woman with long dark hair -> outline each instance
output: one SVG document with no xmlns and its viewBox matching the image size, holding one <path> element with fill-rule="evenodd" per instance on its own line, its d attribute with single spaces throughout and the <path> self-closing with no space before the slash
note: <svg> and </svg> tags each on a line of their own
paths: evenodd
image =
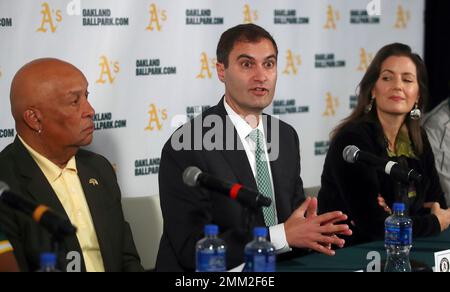
<svg viewBox="0 0 450 292">
<path fill-rule="evenodd" d="M 322 188 L 319 194 L 319 209 L 321 213 L 339 209 L 349 216 L 348 222 L 352 226 L 353 234 L 347 241 L 346 245 L 384 239 L 384 221 L 390 214 L 390 208 L 398 199 L 396 184 L 390 176 L 373 168 L 359 163 L 351 164 L 344 161 L 342 153 L 346 145 L 354 145 L 363 151 L 369 152 L 381 158 L 398 162 L 402 166 L 418 171 L 423 177 L 421 181 L 412 183 L 404 187 L 402 200 L 407 206 L 410 216 L 413 220 L 413 236 L 424 236 L 435 235 L 448 228 L 450 221 L 450 210 L 446 210 L 447 206 L 435 167 L 433 154 L 427 137 L 420 125 L 421 112 L 428 98 L 426 67 L 420 57 L 411 51 L 409 46 L 397 42 L 383 47 L 376 55 L 360 83 L 357 108 L 332 132 L 330 148 L 327 155 L 322 176 Z"/>
</svg>

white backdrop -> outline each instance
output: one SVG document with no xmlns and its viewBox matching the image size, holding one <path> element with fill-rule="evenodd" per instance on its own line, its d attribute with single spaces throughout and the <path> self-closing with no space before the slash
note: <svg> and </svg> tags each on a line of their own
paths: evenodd
<svg viewBox="0 0 450 292">
<path fill-rule="evenodd" d="M 90 100 L 97 113 L 94 142 L 89 148 L 107 157 L 115 166 L 124 196 L 138 196 L 158 194 L 157 176 L 162 145 L 176 128 L 174 118 L 180 115 L 194 116 L 204 109 L 217 103 L 224 92 L 223 86 L 217 79 L 214 66 L 216 46 L 221 33 L 232 26 L 250 21 L 262 26 L 272 33 L 279 46 L 278 69 L 279 75 L 274 104 L 267 112 L 276 115 L 296 128 L 301 139 L 302 175 L 306 186 L 319 185 L 322 168 L 328 145 L 330 131 L 339 121 L 350 113 L 358 83 L 376 51 L 384 45 L 393 42 L 407 42 L 419 55 L 423 52 L 424 14 L 424 0 L 418 0 L 319 0 L 228 0 L 218 1 L 196 0 L 46 0 L 0 0 L 0 150 L 13 141 L 16 133 L 9 106 L 9 91 L 12 77 L 21 66 L 33 59 L 43 57 L 57 57 L 72 63 L 84 72 L 89 82 Z M 381 15 L 371 17 L 367 16 L 366 7 L 369 3 L 381 3 Z"/>
</svg>

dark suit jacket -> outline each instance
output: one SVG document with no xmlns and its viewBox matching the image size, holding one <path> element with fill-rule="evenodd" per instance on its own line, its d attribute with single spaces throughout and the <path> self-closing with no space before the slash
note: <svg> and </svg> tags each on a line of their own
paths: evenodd
<svg viewBox="0 0 450 292">
<path fill-rule="evenodd" d="M 397 194 L 394 181 L 385 173 L 360 163 L 350 164 L 343 160 L 342 152 L 347 145 L 354 145 L 363 151 L 369 152 L 387 160 L 397 160 L 387 156 L 387 145 L 380 125 L 374 121 L 362 121 L 351 124 L 342 130 L 331 143 L 325 162 L 322 177 L 322 187 L 318 195 L 320 213 L 339 210 L 350 216 L 347 223 L 352 226 L 353 234 L 350 238 L 346 238 L 346 245 L 350 245 L 377 240 L 382 240 L 384 236 L 384 222 L 388 215 L 376 202 L 379 193 L 390 207 L 397 201 Z M 413 236 L 422 236 L 435 235 L 440 232 L 440 225 L 436 216 L 429 214 L 429 210 L 423 208 L 424 202 L 441 202 L 441 207 L 446 208 L 446 204 L 435 167 L 433 155 L 426 134 L 423 130 L 424 153 L 416 159 L 407 158 L 402 161 L 408 167 L 417 171 L 423 175 L 421 183 L 415 185 L 417 196 L 406 201 L 409 206 L 409 214 L 413 220 Z"/>
<path fill-rule="evenodd" d="M 197 166 L 203 171 L 231 182 L 238 182 L 257 191 L 257 186 L 248 159 L 244 150 L 214 150 L 210 151 L 204 148 L 199 150 L 175 150 L 170 139 L 178 140 L 181 135 L 183 143 L 190 146 L 195 144 L 193 129 L 198 125 L 201 130 L 200 137 L 210 137 L 206 133 L 211 129 L 208 120 L 217 118 L 223 127 L 215 128 L 216 138 L 215 142 L 219 144 L 223 141 L 224 147 L 228 144 L 241 147 L 231 149 L 244 149 L 237 133 L 225 110 L 222 99 L 218 105 L 211 108 L 176 131 L 163 148 L 160 166 L 159 181 L 161 206 L 164 220 L 164 227 L 158 254 L 156 267 L 157 271 L 193 271 L 195 267 L 195 245 L 198 240 L 203 237 L 203 229 L 205 224 L 215 224 L 219 226 L 220 237 L 227 243 L 227 264 L 228 268 L 234 267 L 243 262 L 243 254 L 245 245 L 251 238 L 251 234 L 246 228 L 246 221 L 248 210 L 235 201 L 227 197 L 217 193 L 187 186 L 182 182 L 182 173 L 189 166 Z M 278 223 L 283 223 L 300 204 L 304 200 L 303 185 L 300 176 L 300 158 L 298 137 L 295 130 L 287 124 L 269 116 L 265 115 L 268 121 L 264 123 L 266 138 L 270 143 L 272 137 L 271 128 L 275 123 L 279 122 L 278 132 L 279 136 L 279 158 L 270 163 L 273 179 L 278 219 Z M 264 226 L 264 219 L 260 210 L 251 226 Z M 225 134 L 227 130 L 233 138 L 231 142 Z"/>
<path fill-rule="evenodd" d="M 124 220 L 121 204 L 121 195 L 114 170 L 110 164 L 104 157 L 88 151 L 80 150 L 76 156 L 77 169 L 96 232 L 104 264 L 105 271 L 141 271 L 142 269 L 129 226 Z M 34 202 L 47 205 L 60 215 L 68 219 L 64 209 L 43 173 L 19 139 L 16 137 L 15 141 L 4 149 L 0 154 L 0 180 L 6 182 L 12 191 Z M 0 224 L 14 248 L 16 257 L 22 271 L 34 271 L 39 269 L 39 257 L 42 252 L 51 250 L 52 243 L 50 234 L 25 215 L 21 213 L 10 209 L 0 203 Z M 82 260 L 81 269 L 85 272 L 85 264 L 79 243 L 76 236 L 66 237 L 60 249 L 60 253 L 58 257 L 60 268 L 65 271 L 67 264 L 65 260 L 68 251 L 79 251 Z M 98 181 L 98 185 L 94 186 L 88 183 L 90 178 L 94 178 Z"/>
</svg>

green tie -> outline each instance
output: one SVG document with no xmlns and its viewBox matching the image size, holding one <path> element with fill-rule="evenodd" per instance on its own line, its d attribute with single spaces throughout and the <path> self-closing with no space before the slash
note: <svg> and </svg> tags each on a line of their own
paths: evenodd
<svg viewBox="0 0 450 292">
<path fill-rule="evenodd" d="M 269 163 L 266 159 L 265 152 L 265 140 L 260 130 L 255 129 L 247 136 L 256 143 L 255 157 L 256 159 L 256 179 L 258 190 L 260 193 L 269 198 L 272 199 L 272 204 L 268 207 L 263 207 L 263 212 L 265 223 L 268 227 L 276 225 L 275 200 L 270 177 L 269 168 Z"/>
</svg>

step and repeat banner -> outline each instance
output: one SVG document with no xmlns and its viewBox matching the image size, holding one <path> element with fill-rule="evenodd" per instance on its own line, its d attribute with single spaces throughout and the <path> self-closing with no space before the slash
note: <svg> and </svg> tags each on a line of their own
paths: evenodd
<svg viewBox="0 0 450 292">
<path fill-rule="evenodd" d="M 329 133 L 356 105 L 356 86 L 379 48 L 391 42 L 402 42 L 410 45 L 417 53 L 422 54 L 424 34 L 424 0 L 276 0 L 236 0 L 218 1 L 196 0 L 13 0 L 0 0 L 0 150 L 13 141 L 16 134 L 10 110 L 9 97 L 10 83 L 16 71 L 24 64 L 36 58 L 53 57 L 68 61 L 83 71 L 89 81 L 90 101 L 96 110 L 94 142 L 87 148 L 107 157 L 115 167 L 124 197 L 158 195 L 158 173 L 162 146 L 180 124 L 219 102 L 224 92 L 223 84 L 218 81 L 215 69 L 215 50 L 221 33 L 234 25 L 251 22 L 263 26 L 274 36 L 279 48 L 277 89 L 273 105 L 265 111 L 295 126 L 300 136 L 302 161 L 302 176 L 306 187 L 320 185 L 320 177 L 329 142 Z"/>
</svg>

